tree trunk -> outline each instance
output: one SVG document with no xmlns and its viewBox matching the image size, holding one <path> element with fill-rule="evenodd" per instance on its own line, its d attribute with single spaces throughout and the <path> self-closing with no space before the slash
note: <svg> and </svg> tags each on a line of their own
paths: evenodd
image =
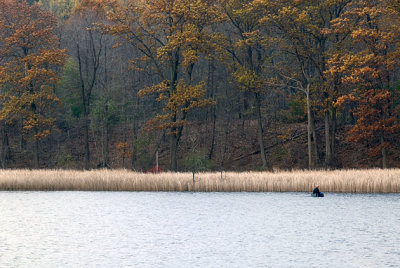
<svg viewBox="0 0 400 268">
<path fill-rule="evenodd" d="M 93 72 L 91 77 L 89 80 L 88 72 L 89 67 L 87 62 L 89 59 L 88 55 L 85 55 L 85 60 L 82 60 L 80 49 L 79 42 L 76 43 L 76 48 L 78 64 L 80 84 L 81 88 L 81 97 L 83 114 L 84 126 L 84 132 L 85 154 L 84 167 L 87 171 L 89 169 L 90 161 L 89 135 L 89 118 L 91 98 L 91 94 L 97 79 L 97 72 L 99 67 L 100 57 L 100 53 L 96 51 L 94 43 L 92 39 L 92 34 L 89 30 L 89 35 L 91 40 L 90 45 L 93 52 L 93 55 L 90 57 L 93 62 Z M 87 69 L 86 70 L 86 75 L 85 77 L 83 68 Z M 83 66 L 82 61 L 87 63 Z M 86 87 L 85 79 L 88 82 Z M 101 40 L 100 42 L 100 48 L 101 46 Z"/>
<path fill-rule="evenodd" d="M 108 87 L 109 81 L 108 71 L 107 50 L 107 44 L 105 41 L 104 46 L 104 81 L 106 98 L 105 102 L 104 111 L 104 129 L 103 146 L 104 150 L 103 165 L 104 167 L 109 168 L 109 93 L 109 85 Z M 111 82 L 111 77 L 110 80 Z"/>
<path fill-rule="evenodd" d="M 176 133 L 172 133 L 170 139 L 170 169 L 173 171 L 177 171 L 177 149 L 178 151 L 177 135 Z"/>
<path fill-rule="evenodd" d="M 265 150 L 264 141 L 263 142 L 264 133 L 262 124 L 261 105 L 261 98 L 259 93 L 254 93 L 255 99 L 257 117 L 258 129 L 258 138 L 260 149 L 261 158 L 262 162 L 262 168 L 265 169 L 269 168 L 269 163 L 267 162 Z"/>
<path fill-rule="evenodd" d="M 103 148 L 104 146 L 104 151 L 103 166 L 105 167 L 109 167 L 109 127 L 108 116 L 109 118 L 108 111 L 108 100 L 107 100 L 104 107 L 105 111 L 104 126 L 104 143 Z"/>
<path fill-rule="evenodd" d="M 177 159 L 178 149 L 179 145 L 183 130 L 183 127 L 172 128 L 171 142 L 171 170 L 174 171 L 178 171 Z M 186 114 L 184 114 L 182 120 L 185 120 L 186 116 Z"/>
<path fill-rule="evenodd" d="M 213 153 L 215 144 L 216 126 L 216 111 L 215 107 L 213 107 L 212 122 L 212 128 L 211 143 L 208 157 L 211 161 Z"/>
<path fill-rule="evenodd" d="M 315 120 L 314 114 L 315 113 L 311 112 L 311 129 L 313 140 L 313 151 L 315 158 L 313 162 L 312 163 L 314 167 L 319 166 L 321 162 L 321 155 L 319 147 L 319 142 L 316 131 Z"/>
<path fill-rule="evenodd" d="M 335 137 L 336 131 L 336 118 L 337 114 L 336 112 L 336 108 L 332 107 L 332 111 L 331 126 L 331 162 L 333 159 L 333 164 L 336 164 L 336 141 Z"/>
<path fill-rule="evenodd" d="M 241 92 L 243 93 L 239 94 L 239 99 L 240 103 L 239 108 L 239 112 L 238 116 L 241 121 L 241 135 L 244 136 L 245 134 L 245 117 L 244 115 L 246 110 L 245 97 L 245 92 Z"/>
<path fill-rule="evenodd" d="M 173 171 L 177 171 L 177 155 L 179 139 L 179 129 L 181 128 L 173 127 L 171 128 L 170 147 L 170 169 Z M 170 70 L 171 74 L 170 75 L 171 79 L 170 92 L 170 96 L 175 93 L 176 89 L 176 84 L 178 80 L 178 73 L 179 61 L 180 57 L 179 56 L 179 50 L 176 50 L 173 54 L 171 58 L 170 66 Z M 176 112 L 172 120 L 173 123 L 177 122 L 177 115 Z"/>
<path fill-rule="evenodd" d="M 6 160 L 8 159 L 9 151 L 9 143 L 8 134 L 6 130 L 4 128 L 6 128 L 7 127 L 3 127 L 3 133 L 2 146 L 1 164 L 3 169 L 5 168 L 6 164 Z"/>
<path fill-rule="evenodd" d="M 133 124 L 132 122 L 133 132 L 132 131 L 133 136 L 132 138 L 133 150 L 131 160 L 131 165 L 133 170 L 134 170 L 136 166 L 137 154 L 137 137 L 138 133 L 137 132 L 137 127 L 136 120 L 137 119 L 133 118 Z"/>
<path fill-rule="evenodd" d="M 36 169 L 39 169 L 40 168 L 39 159 L 39 140 L 35 140 L 34 145 L 34 164 Z"/>
<path fill-rule="evenodd" d="M 384 145 L 385 141 L 384 140 L 384 135 L 382 132 L 381 137 L 381 143 L 382 147 L 381 151 L 382 155 L 382 168 L 385 169 L 387 168 L 387 154 L 386 147 Z"/>
<path fill-rule="evenodd" d="M 20 123 L 20 151 L 23 152 L 26 150 L 26 141 L 23 134 L 23 120 L 21 120 Z"/>
<path fill-rule="evenodd" d="M 84 168 L 87 170 L 89 170 L 90 158 L 89 137 L 89 121 L 88 117 L 87 112 L 84 112 L 84 135 L 85 151 Z"/>
<path fill-rule="evenodd" d="M 331 139 L 330 124 L 329 109 L 327 112 L 326 110 L 324 114 L 325 126 L 325 153 L 326 151 L 325 158 L 325 164 L 328 169 L 331 165 L 332 156 L 331 153 Z"/>
<path fill-rule="evenodd" d="M 223 145 L 221 149 L 220 162 L 220 166 L 221 178 L 222 176 L 222 172 L 224 165 L 225 158 L 228 147 L 229 133 L 229 122 L 225 123 L 225 128 L 224 133 L 225 131 L 225 136 Z"/>
<path fill-rule="evenodd" d="M 123 124 L 122 126 L 123 130 L 123 142 L 127 142 L 127 118 L 124 107 L 125 107 L 126 101 L 126 87 L 124 87 L 123 90 L 123 98 L 121 108 L 122 108 Z M 122 159 L 122 168 L 125 169 L 126 169 L 126 163 L 125 158 L 126 156 L 124 152 Z"/>
<path fill-rule="evenodd" d="M 215 77 L 214 73 L 215 69 L 214 63 L 214 59 L 210 59 L 212 60 L 209 60 L 208 69 L 208 88 L 210 89 L 208 98 L 215 99 L 216 87 L 214 86 L 215 84 Z M 216 107 L 212 105 L 211 109 L 212 115 L 212 128 L 211 143 L 209 151 L 208 157 L 211 161 L 214 151 L 215 144 L 216 126 Z"/>
<path fill-rule="evenodd" d="M 310 84 L 307 84 L 306 92 L 307 106 L 307 139 L 308 157 L 308 169 L 310 169 L 313 167 L 312 158 L 312 144 L 311 135 L 312 131 L 311 124 L 311 118 L 310 99 Z"/>
</svg>

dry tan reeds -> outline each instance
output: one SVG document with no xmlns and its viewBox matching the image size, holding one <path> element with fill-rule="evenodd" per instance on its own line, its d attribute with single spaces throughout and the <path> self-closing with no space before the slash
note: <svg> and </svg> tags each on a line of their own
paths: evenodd
<svg viewBox="0 0 400 268">
<path fill-rule="evenodd" d="M 316 185 L 320 186 L 321 191 L 330 192 L 400 193 L 400 169 L 390 169 L 386 170 L 376 169 L 369 170 L 346 170 L 324 171 L 305 171 L 251 172 L 197 173 L 195 177 L 195 181 L 193 185 L 193 178 L 191 173 L 174 173 L 170 172 L 155 174 L 140 173 L 126 170 L 98 170 L 88 171 L 66 170 L 0 170 L 0 190 L 39 191 L 163 191 L 237 192 L 241 191 L 256 192 L 310 192 Z"/>
</svg>

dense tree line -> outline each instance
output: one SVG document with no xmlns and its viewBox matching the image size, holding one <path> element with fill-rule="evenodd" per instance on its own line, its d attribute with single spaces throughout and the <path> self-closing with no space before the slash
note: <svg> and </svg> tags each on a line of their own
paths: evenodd
<svg viewBox="0 0 400 268">
<path fill-rule="evenodd" d="M 2 139 L 0 160 L 3 167 L 68 168 L 122 167 L 145 170 L 154 165 L 155 152 L 160 152 L 162 167 L 172 170 L 241 169 L 232 165 L 232 161 L 247 158 L 255 163 L 249 167 L 267 170 L 276 167 L 277 158 L 293 159 L 282 162 L 281 168 L 336 168 L 344 166 L 337 148 L 365 148 L 372 166 L 378 159 L 382 168 L 399 164 L 399 116 L 400 2 L 396 0 L 244 0 L 52 0 L 24 1 L 0 0 L 0 122 Z M 301 139 L 300 144 L 291 143 L 294 139 Z"/>
</svg>

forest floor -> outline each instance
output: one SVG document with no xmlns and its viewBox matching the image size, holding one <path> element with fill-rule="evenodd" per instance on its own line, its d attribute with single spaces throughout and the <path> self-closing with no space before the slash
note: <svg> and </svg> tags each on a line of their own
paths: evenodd
<svg viewBox="0 0 400 268">
<path fill-rule="evenodd" d="M 190 170 L 185 160 L 191 157 L 209 158 L 211 151 L 211 159 L 206 161 L 205 168 L 209 170 L 240 171 L 261 171 L 260 147 L 257 138 L 256 122 L 251 120 L 243 121 L 238 120 L 234 122 L 218 122 L 213 140 L 212 124 L 191 125 L 187 126 L 183 133 L 179 148 L 178 166 L 180 171 Z M 136 141 L 136 155 L 133 169 L 131 156 L 125 156 L 117 147 L 120 142 L 130 143 L 129 154 L 132 150 L 133 132 L 130 126 L 121 124 L 113 127 L 109 134 L 109 160 L 108 167 L 116 169 L 125 168 L 140 171 L 147 171 L 156 164 L 156 150 L 159 152 L 159 164 L 162 170 L 168 170 L 169 164 L 169 137 L 161 132 L 140 132 Z M 264 138 L 267 158 L 273 170 L 295 170 L 306 169 L 308 164 L 307 147 L 307 131 L 305 123 L 281 123 L 277 124 L 269 124 L 265 129 Z M 41 142 L 40 167 L 45 168 L 83 169 L 84 143 L 82 128 L 77 127 L 54 134 L 49 141 Z M 357 169 L 378 168 L 382 166 L 381 156 L 369 156 L 368 143 L 358 144 L 347 142 L 346 137 L 350 126 L 343 126 L 338 128 L 336 136 L 336 157 L 333 164 L 333 168 L 344 169 Z M 33 168 L 32 144 L 27 142 L 25 148 L 21 149 L 19 135 L 14 135 L 10 142 L 10 151 L 9 158 L 6 163 L 6 168 Z M 104 147 L 102 131 L 93 131 L 90 135 L 91 167 L 96 168 L 104 167 Z M 388 168 L 400 168 L 400 142 L 394 142 L 395 146 L 388 151 Z M 321 161 L 315 165 L 314 169 L 324 169 L 324 132 L 323 125 L 317 126 L 317 135 Z M 316 159 L 315 154 L 312 159 Z"/>
</svg>

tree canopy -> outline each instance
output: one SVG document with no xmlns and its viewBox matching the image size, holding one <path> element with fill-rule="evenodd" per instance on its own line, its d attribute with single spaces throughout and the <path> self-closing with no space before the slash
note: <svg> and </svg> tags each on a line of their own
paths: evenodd
<svg viewBox="0 0 400 268">
<path fill-rule="evenodd" d="M 80 168 L 128 166 L 133 169 L 145 170 L 151 167 L 156 154 L 160 156 L 162 168 L 177 171 L 190 156 L 194 145 L 212 162 L 220 163 L 221 169 L 325 168 L 361 166 L 400 166 L 400 124 L 400 5 L 398 0 L 298 0 L 73 0 L 0 0 L 0 123 L 2 139 L 1 166 L 22 166 L 32 158 L 36 167 L 40 167 L 39 154 L 43 159 L 43 166 L 57 167 L 63 164 Z M 355 164 L 348 152 L 361 155 Z M 217 165 L 210 163 L 209 168 L 215 169 Z"/>
</svg>

